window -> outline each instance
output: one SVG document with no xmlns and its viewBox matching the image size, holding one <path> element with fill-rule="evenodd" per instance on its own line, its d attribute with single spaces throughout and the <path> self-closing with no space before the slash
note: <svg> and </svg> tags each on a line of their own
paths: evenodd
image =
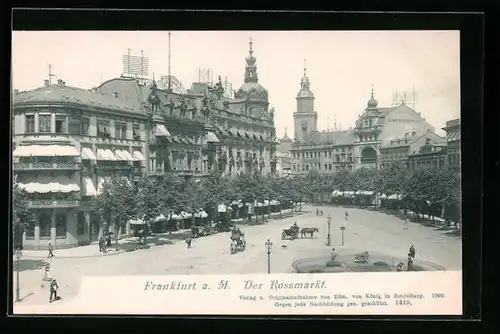
<svg viewBox="0 0 500 334">
<path fill-rule="evenodd" d="M 99 120 L 101 121 L 98 121 L 97 131 L 97 135 L 99 138 L 108 139 L 110 138 L 110 132 L 109 125 L 109 121 Z"/>
<path fill-rule="evenodd" d="M 51 131 L 51 116 L 49 115 L 39 115 L 39 132 L 42 133 L 50 133 Z"/>
<path fill-rule="evenodd" d="M 30 224 L 26 227 L 25 234 L 26 239 L 31 240 L 33 240 L 35 238 L 34 233 L 34 226 L 31 224 Z"/>
<path fill-rule="evenodd" d="M 67 117 L 65 116 L 56 116 L 55 132 L 59 134 L 63 134 L 67 133 Z"/>
<path fill-rule="evenodd" d="M 66 219 L 66 215 L 64 214 L 57 214 L 56 217 L 56 237 L 59 238 L 66 238 L 67 234 L 67 228 Z"/>
<path fill-rule="evenodd" d="M 140 131 L 140 125 L 138 124 L 133 124 L 133 139 L 136 140 L 141 140 Z"/>
<path fill-rule="evenodd" d="M 127 137 L 127 127 L 126 123 L 120 122 L 116 122 L 115 125 L 115 138 L 120 139 L 126 139 Z"/>
<path fill-rule="evenodd" d="M 85 235 L 85 213 L 83 212 L 78 212 L 78 220 L 77 231 L 77 235 L 80 236 Z"/>
<path fill-rule="evenodd" d="M 324 164 L 324 170 L 326 171 L 328 167 L 328 165 L 326 164 Z"/>
<path fill-rule="evenodd" d="M 89 135 L 89 131 L 90 119 L 86 117 L 82 117 L 81 120 L 81 135 Z"/>
<path fill-rule="evenodd" d="M 156 165 L 156 158 L 150 158 L 150 167 L 149 165 L 150 171 L 155 171 Z"/>
<path fill-rule="evenodd" d="M 40 239 L 41 238 L 45 238 L 46 239 L 51 237 L 51 232 L 52 218 L 51 214 L 47 213 L 40 213 L 39 218 Z"/>
</svg>

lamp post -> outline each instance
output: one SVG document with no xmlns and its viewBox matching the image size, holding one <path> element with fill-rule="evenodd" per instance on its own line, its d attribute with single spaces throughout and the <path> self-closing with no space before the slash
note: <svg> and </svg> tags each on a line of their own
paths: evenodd
<svg viewBox="0 0 500 334">
<path fill-rule="evenodd" d="M 347 211 L 346 210 L 344 217 L 344 223 L 341 227 L 340 225 L 341 239 L 341 246 L 345 245 L 344 244 L 344 231 L 345 231 L 348 218 L 349 215 Z"/>
<path fill-rule="evenodd" d="M 332 220 L 330 213 L 327 218 L 328 229 L 327 240 L 326 244 L 327 246 L 331 246 L 331 218 Z"/>
<path fill-rule="evenodd" d="M 15 253 L 16 259 L 16 302 L 20 302 L 20 289 L 19 284 L 20 278 L 19 280 L 20 266 L 20 260 L 22 256 L 22 252 L 21 249 L 17 248 L 16 249 Z"/>
<path fill-rule="evenodd" d="M 271 271 L 270 270 L 271 265 L 270 258 L 272 246 L 272 242 L 268 239 L 266 243 L 265 244 L 267 254 L 268 264 L 268 273 L 269 275 Z"/>
</svg>

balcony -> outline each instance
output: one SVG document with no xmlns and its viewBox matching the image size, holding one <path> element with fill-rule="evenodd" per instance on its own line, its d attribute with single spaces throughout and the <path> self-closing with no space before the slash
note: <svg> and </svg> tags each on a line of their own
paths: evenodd
<svg viewBox="0 0 500 334">
<path fill-rule="evenodd" d="M 34 170 L 79 170 L 82 166 L 78 163 L 59 162 L 55 163 L 41 162 L 36 163 L 14 163 L 14 170 L 18 171 L 27 170 L 25 171 Z"/>
<path fill-rule="evenodd" d="M 209 171 L 196 170 L 188 169 L 176 169 L 178 170 L 173 170 L 169 172 L 180 176 L 199 176 L 199 177 L 208 175 Z"/>
<path fill-rule="evenodd" d="M 110 163 L 100 162 L 94 167 L 98 170 L 130 170 L 135 167 L 130 166 L 132 165 L 126 164 L 118 164 Z"/>
<path fill-rule="evenodd" d="M 31 209 L 50 208 L 75 208 L 80 206 L 80 202 L 79 200 L 69 199 L 60 199 L 56 200 L 52 199 L 43 199 L 39 200 L 30 200 L 28 204 L 28 205 Z"/>
</svg>

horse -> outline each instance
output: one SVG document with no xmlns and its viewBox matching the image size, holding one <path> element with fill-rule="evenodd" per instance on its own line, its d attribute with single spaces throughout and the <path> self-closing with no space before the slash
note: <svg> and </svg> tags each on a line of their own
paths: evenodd
<svg viewBox="0 0 500 334">
<path fill-rule="evenodd" d="M 301 237 L 305 237 L 308 233 L 310 236 L 311 239 L 316 231 L 317 232 L 319 233 L 319 228 L 313 227 L 314 228 L 305 227 L 301 229 L 300 234 L 301 232 Z"/>
</svg>

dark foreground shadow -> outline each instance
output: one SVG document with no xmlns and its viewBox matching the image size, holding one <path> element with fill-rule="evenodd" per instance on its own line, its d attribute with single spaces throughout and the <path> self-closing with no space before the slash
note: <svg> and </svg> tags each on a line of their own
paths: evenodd
<svg viewBox="0 0 500 334">
<path fill-rule="evenodd" d="M 17 266 L 16 261 L 14 261 L 13 266 L 14 270 L 20 269 L 19 270 L 19 271 L 38 270 L 45 268 L 48 263 L 44 260 L 25 259 L 21 259 L 20 261 L 19 259 L 19 267 Z"/>
</svg>

